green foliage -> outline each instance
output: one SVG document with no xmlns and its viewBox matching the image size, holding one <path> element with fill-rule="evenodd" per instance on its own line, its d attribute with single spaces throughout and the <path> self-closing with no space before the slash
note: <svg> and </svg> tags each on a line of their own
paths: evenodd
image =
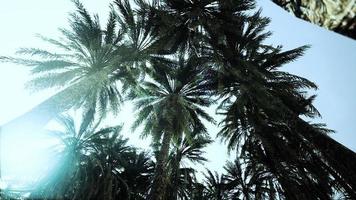
<svg viewBox="0 0 356 200">
<path fill-rule="evenodd" d="M 187 163 L 202 164 L 208 161 L 204 156 L 204 148 L 208 146 L 212 141 L 208 136 L 203 134 L 199 132 L 193 132 L 190 138 L 184 137 L 173 143 L 173 147 L 170 153 L 168 160 L 168 167 L 169 171 L 167 176 L 169 180 L 167 186 L 165 199 L 189 199 L 191 191 L 193 187 L 194 181 L 196 179 L 195 175 L 197 171 L 193 168 L 185 167 Z"/>
<path fill-rule="evenodd" d="M 184 58 L 185 54 L 179 54 L 176 59 L 172 59 L 160 56 L 150 58 L 151 68 L 147 70 L 150 80 L 143 82 L 141 87 L 136 92 L 131 94 L 129 98 L 134 100 L 135 106 L 138 116 L 134 123 L 133 130 L 143 123 L 144 125 L 143 136 L 151 135 L 157 144 L 163 138 L 157 158 L 157 166 L 155 175 L 156 179 L 161 179 L 166 176 L 167 171 L 163 169 L 167 162 L 167 159 L 171 138 L 176 141 L 184 136 L 190 141 L 192 132 L 205 133 L 206 129 L 201 120 L 205 119 L 211 122 L 215 122 L 202 108 L 208 106 L 213 102 L 210 98 L 210 92 L 206 88 L 206 81 L 204 78 L 204 70 L 203 66 L 204 62 L 198 57 L 194 57 Z M 162 179 L 152 183 L 155 185 L 162 185 L 163 192 L 165 187 Z M 162 195 L 158 191 L 156 195 Z M 153 198 L 164 198 L 162 197 L 150 197 Z M 155 191 L 151 193 L 155 196 Z"/>
<path fill-rule="evenodd" d="M 89 117 L 84 116 L 78 131 L 76 129 L 74 121 L 70 116 L 62 116 L 58 121 L 65 127 L 64 131 L 55 131 L 50 133 L 60 138 L 62 142 L 53 156 L 59 156 L 59 161 L 51 174 L 43 178 L 39 183 L 36 190 L 31 195 L 30 199 L 34 198 L 49 199 L 112 199 L 121 198 L 128 199 L 132 194 L 132 199 L 139 199 L 145 194 L 152 170 L 152 161 L 146 152 L 139 153 L 135 148 L 127 145 L 127 139 L 123 139 L 119 134 L 121 126 L 97 129 L 98 123 L 95 124 L 87 122 L 92 122 Z M 141 182 L 140 185 L 135 182 Z"/>
<path fill-rule="evenodd" d="M 138 116 L 133 126 L 133 129 L 137 128 L 140 124 L 144 123 L 144 128 L 143 135 L 154 135 L 156 140 L 160 138 L 162 133 L 167 132 L 173 133 L 176 140 L 181 137 L 183 133 L 188 135 L 194 131 L 200 131 L 207 132 L 200 119 L 204 119 L 211 122 L 215 122 L 202 108 L 208 106 L 213 103 L 210 97 L 210 92 L 207 88 L 206 83 L 207 82 L 204 78 L 204 70 L 200 58 L 194 57 L 186 59 L 181 56 L 178 60 L 161 57 L 155 57 L 151 58 L 152 68 L 147 71 L 150 79 L 142 83 L 138 91 L 132 94 L 129 98 L 134 100 L 135 110 L 137 110 Z"/>
<path fill-rule="evenodd" d="M 128 58 L 126 56 L 130 50 L 130 45 L 123 39 L 124 33 L 118 30 L 117 14 L 112 10 L 109 15 L 107 26 L 102 30 L 97 15 L 91 16 L 79 1 L 73 1 L 76 6 L 77 12 L 71 14 L 69 21 L 70 29 L 59 29 L 63 37 L 58 40 L 53 39 L 42 36 L 40 38 L 51 45 L 56 48 L 53 52 L 41 49 L 33 48 L 26 48 L 20 49 L 17 53 L 22 56 L 30 56 L 30 59 L 5 57 L 1 60 L 30 66 L 34 78 L 27 85 L 29 89 L 39 90 L 49 88 L 56 88 L 66 90 L 66 100 L 62 109 L 58 109 L 59 113 L 64 111 L 72 107 L 81 108 L 95 111 L 100 117 L 104 117 L 108 111 L 115 113 L 119 112 L 119 107 L 122 102 L 122 96 L 120 90 L 121 85 L 124 89 L 127 84 L 132 84 L 135 74 L 130 65 L 126 63 Z"/>
<path fill-rule="evenodd" d="M 337 193 L 349 198 L 356 198 L 356 176 L 354 172 L 356 165 L 356 154 L 327 136 L 331 131 L 322 124 L 313 124 L 304 120 L 321 116 L 312 103 L 317 96 L 308 94 L 317 88 L 316 84 L 304 78 L 286 72 L 281 69 L 284 65 L 294 61 L 303 55 L 308 45 L 285 51 L 279 46 L 266 45 L 264 41 L 272 34 L 265 29 L 271 21 L 256 10 L 254 0 L 157 0 L 150 2 L 142 1 L 114 0 L 106 26 L 101 28 L 98 15 L 91 16 L 80 1 L 73 0 L 77 10 L 69 19 L 70 29 L 60 29 L 63 38 L 56 40 L 40 36 L 45 41 L 61 50 L 54 52 L 33 48 L 23 48 L 18 51 L 22 58 L 1 57 L 0 60 L 29 66 L 34 77 L 28 84 L 33 89 L 60 88 L 62 92 L 53 104 L 60 105 L 56 112 L 60 113 L 72 107 L 83 108 L 83 119 L 78 131 L 71 117 L 62 116 L 60 120 L 66 132 L 55 132 L 62 140 L 64 146 L 59 151 L 60 162 L 51 178 L 46 176 L 32 196 L 56 199 L 148 199 L 152 200 L 173 199 L 215 200 L 236 199 L 332 199 Z M 206 162 L 203 149 L 212 142 L 203 121 L 216 122 L 204 109 L 216 102 L 220 103 L 216 112 L 222 116 L 218 137 L 226 143 L 229 151 L 236 151 L 237 159 L 225 165 L 225 175 L 208 170 L 202 182 L 197 181 L 195 169 L 184 165 L 187 161 L 200 164 Z M 120 126 L 97 130 L 100 120 L 109 112 L 117 113 L 123 100 L 133 101 L 137 117 L 131 129 L 143 128 L 142 137 L 152 136 L 156 162 L 147 154 L 127 145 L 127 140 L 119 136 Z"/>
</svg>

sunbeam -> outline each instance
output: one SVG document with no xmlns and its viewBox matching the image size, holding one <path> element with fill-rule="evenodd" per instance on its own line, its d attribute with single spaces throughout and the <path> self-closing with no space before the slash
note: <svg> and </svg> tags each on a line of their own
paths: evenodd
<svg viewBox="0 0 356 200">
<path fill-rule="evenodd" d="M 58 140 L 50 136 L 43 133 L 31 134 L 7 134 L 2 136 L 1 157 L 2 187 L 13 190 L 29 189 L 35 187 L 36 182 L 42 177 L 47 174 L 49 169 L 56 163 L 56 158 L 54 155 L 54 147 L 58 145 Z"/>
</svg>

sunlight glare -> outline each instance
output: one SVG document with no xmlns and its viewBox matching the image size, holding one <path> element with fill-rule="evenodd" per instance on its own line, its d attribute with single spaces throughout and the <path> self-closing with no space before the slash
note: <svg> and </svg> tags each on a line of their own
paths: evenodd
<svg viewBox="0 0 356 200">
<path fill-rule="evenodd" d="M 2 136 L 2 181 L 7 184 L 7 188 L 16 189 L 27 189 L 33 187 L 38 180 L 47 174 L 49 169 L 56 163 L 55 156 L 53 156 L 53 149 L 59 141 L 58 140 L 43 133 L 39 133 L 37 134 L 10 134 Z"/>
</svg>

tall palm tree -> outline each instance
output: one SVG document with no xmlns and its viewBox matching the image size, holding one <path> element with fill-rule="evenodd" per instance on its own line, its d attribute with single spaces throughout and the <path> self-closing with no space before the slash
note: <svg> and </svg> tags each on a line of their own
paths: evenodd
<svg viewBox="0 0 356 200">
<path fill-rule="evenodd" d="M 263 44 L 264 39 L 269 36 L 270 32 L 263 32 L 270 20 L 260 17 L 260 11 L 252 15 L 246 11 L 254 9 L 254 1 L 249 0 L 227 1 L 203 1 L 199 0 L 185 1 L 165 0 L 160 2 L 156 9 L 151 9 L 163 26 L 161 30 L 163 35 L 167 35 L 165 28 L 172 31 L 171 40 L 162 40 L 169 44 L 168 49 L 173 51 L 183 46 L 194 49 L 194 43 L 189 41 L 194 40 L 193 34 L 186 33 L 197 32 L 203 39 L 199 46 L 203 49 L 197 53 L 210 57 L 214 67 L 210 73 L 214 90 L 222 99 L 221 109 L 226 117 L 222 123 L 225 126 L 220 135 L 230 140 L 230 148 L 243 139 L 240 135 L 246 138 L 253 138 L 255 144 L 259 145 L 263 141 L 262 151 L 269 151 L 267 159 L 276 160 L 274 163 L 263 163 L 269 165 L 279 177 L 289 177 L 283 179 L 285 190 L 292 197 L 294 192 L 297 196 L 303 192 L 295 192 L 304 189 L 297 185 L 303 184 L 306 189 L 311 185 L 319 185 L 324 191 L 319 191 L 318 186 L 310 187 L 322 198 L 328 198 L 332 193 L 330 176 L 331 171 L 324 167 L 321 174 L 314 169 L 321 165 L 312 164 L 312 157 L 318 156 L 311 147 L 313 140 L 302 148 L 306 151 L 296 152 L 290 147 L 293 142 L 295 146 L 303 140 L 285 131 L 281 133 L 282 127 L 269 128 L 269 123 L 273 123 L 278 114 L 282 117 L 299 115 L 316 116 L 318 113 L 311 103 L 314 97 L 306 98 L 297 91 L 303 88 L 316 88 L 315 84 L 302 78 L 282 72 L 269 73 L 280 66 L 293 60 L 302 54 L 304 47 L 282 53 L 280 48 L 271 47 Z M 281 164 L 277 160 L 290 160 L 286 163 L 289 168 Z M 308 178 L 309 174 L 319 178 L 315 183 L 315 178 Z M 264 114 L 268 111 L 272 115 L 265 118 Z M 310 171 L 304 173 L 303 168 L 307 166 Z M 318 132 L 323 132 L 324 129 L 314 129 Z M 296 175 L 298 179 L 298 184 L 294 182 Z M 165 24 L 163 19 L 170 19 Z M 260 156 L 253 159 L 264 159 Z M 286 123 L 280 119 L 278 123 Z M 284 139 L 289 134 L 288 140 Z M 179 30 L 173 29 L 179 26 Z M 325 148 L 320 150 L 326 152 Z M 347 151 L 343 153 L 350 155 Z M 185 34 L 186 37 L 179 37 Z"/>
<path fill-rule="evenodd" d="M 204 69 L 202 66 L 204 63 L 202 59 L 195 57 L 190 57 L 186 59 L 183 53 L 177 60 L 161 57 L 156 57 L 151 60 L 152 66 L 148 72 L 150 79 L 142 83 L 142 89 L 131 96 L 135 101 L 135 107 L 137 111 L 137 118 L 134 124 L 133 129 L 141 124 L 145 125 L 143 131 L 144 136 L 152 135 L 154 141 L 158 142 L 161 141 L 157 158 L 156 168 L 149 199 L 153 199 L 158 200 L 163 198 L 165 192 L 167 177 L 167 172 L 166 168 L 170 147 L 172 140 L 177 140 L 184 135 L 190 138 L 193 131 L 200 130 L 202 133 L 206 131 L 201 119 L 205 119 L 210 122 L 214 121 L 202 108 L 210 105 L 213 101 L 209 98 L 210 92 L 205 88 Z"/>
<path fill-rule="evenodd" d="M 282 65 L 294 60 L 302 54 L 306 47 L 283 52 L 280 47 L 275 48 L 262 43 L 271 33 L 263 31 L 270 21 L 260 16 L 260 12 L 250 15 L 246 10 L 235 12 L 244 2 L 246 8 L 253 9 L 253 1 L 218 1 L 220 17 L 213 18 L 204 27 L 207 32 L 208 42 L 212 50 L 211 55 L 216 61 L 215 73 L 212 73 L 213 84 L 221 99 L 220 111 L 224 118 L 222 122 L 223 127 L 219 135 L 227 140 L 230 148 L 235 148 L 244 143 L 244 153 L 264 165 L 276 176 L 278 181 L 282 186 L 285 198 L 296 199 L 317 198 L 330 199 L 333 192 L 332 186 L 333 179 L 340 183 L 348 193 L 354 193 L 352 188 L 353 182 L 350 177 L 354 177 L 351 166 L 353 165 L 330 155 L 330 149 L 338 149 L 344 155 L 349 155 L 351 163 L 355 162 L 355 154 L 345 149 L 341 150 L 339 145 L 325 135 L 329 131 L 318 125 L 313 125 L 304 121 L 300 116 L 315 117 L 320 115 L 312 103 L 315 96 L 306 97 L 304 90 L 317 88 L 315 84 L 303 78 L 278 70 Z M 319 141 L 315 141 L 316 137 L 320 138 L 324 142 L 322 146 Z M 335 164 L 335 159 L 340 161 L 339 165 Z"/>
<path fill-rule="evenodd" d="M 35 48 L 25 48 L 21 49 L 17 52 L 22 56 L 30 56 L 29 59 L 9 57 L 0 57 L 3 62 L 11 62 L 32 67 L 30 68 L 34 78 L 28 82 L 28 87 L 35 90 L 40 90 L 48 88 L 56 88 L 62 90 L 53 96 L 36 106 L 32 110 L 2 126 L 2 132 L 20 131 L 17 127 L 26 127 L 33 130 L 41 128 L 50 120 L 62 112 L 74 107 L 84 109 L 84 111 L 103 117 L 109 111 L 116 114 L 123 99 L 119 88 L 127 88 L 136 81 L 138 74 L 137 70 L 131 65 L 136 47 L 133 45 L 131 40 L 126 39 L 128 32 L 124 27 L 118 27 L 118 14 L 113 10 L 110 12 L 107 24 L 103 29 L 101 26 L 97 15 L 91 16 L 81 3 L 77 0 L 73 0 L 78 10 L 70 15 L 70 29 L 60 29 L 63 37 L 57 40 L 41 36 L 39 37 L 58 49 L 54 52 Z"/>
</svg>

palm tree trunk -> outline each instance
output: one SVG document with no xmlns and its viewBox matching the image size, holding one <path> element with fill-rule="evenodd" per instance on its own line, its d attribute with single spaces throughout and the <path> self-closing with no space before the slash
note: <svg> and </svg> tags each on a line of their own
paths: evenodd
<svg viewBox="0 0 356 200">
<path fill-rule="evenodd" d="M 166 167 L 169 151 L 172 135 L 170 132 L 166 132 L 163 137 L 162 144 L 159 153 L 157 157 L 157 161 L 156 166 L 155 173 L 152 185 L 149 196 L 148 200 L 163 200 L 165 195 L 166 183 Z"/>
<path fill-rule="evenodd" d="M 111 172 L 112 174 L 112 169 L 111 164 L 108 164 L 108 169 L 106 171 L 106 177 L 104 181 L 105 185 L 103 196 L 103 199 L 110 200 L 112 200 L 113 193 L 112 191 L 113 183 L 112 176 Z"/>
<path fill-rule="evenodd" d="M 171 197 L 172 199 L 170 200 L 177 200 L 178 198 L 178 183 L 179 175 L 180 163 L 181 159 L 178 151 L 177 153 L 177 158 L 174 159 L 174 161 L 172 169 L 172 173 L 173 175 L 171 181 L 172 186 Z"/>
</svg>

